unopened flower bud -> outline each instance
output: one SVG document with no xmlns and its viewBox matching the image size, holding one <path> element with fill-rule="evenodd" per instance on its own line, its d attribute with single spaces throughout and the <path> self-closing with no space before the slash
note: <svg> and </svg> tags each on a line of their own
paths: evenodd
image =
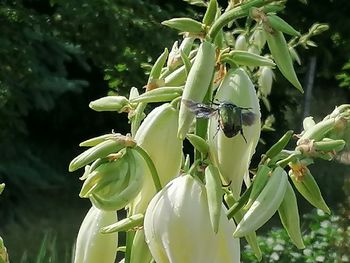
<svg viewBox="0 0 350 263">
<path fill-rule="evenodd" d="M 109 263 L 114 263 L 116 257 L 118 240 L 118 233 L 104 234 L 100 233 L 101 228 L 114 223 L 117 221 L 117 216 L 116 212 L 112 211 L 106 211 L 100 210 L 94 207 L 91 207 L 84 219 L 82 223 L 78 235 L 75 250 L 74 263 L 94 263 L 98 262 Z"/>
<path fill-rule="evenodd" d="M 145 119 L 138 130 L 135 136 L 137 143 L 142 149 L 146 151 L 153 162 L 157 171 L 161 185 L 165 185 L 179 173 L 182 159 L 182 140 L 177 138 L 178 122 L 178 110 L 174 108 L 171 104 L 163 104 L 152 111 Z M 148 171 L 145 175 L 145 179 L 141 190 L 139 194 L 131 204 L 131 213 L 144 213 L 149 202 L 156 193 L 155 187 L 150 173 Z"/>
<path fill-rule="evenodd" d="M 294 163 L 290 163 L 289 165 L 291 169 L 289 172 L 289 175 L 293 182 L 295 187 L 299 192 L 309 203 L 318 208 L 329 214 L 330 214 L 330 210 L 328 207 L 321 194 L 321 192 L 316 181 L 309 170 L 306 165 L 301 162 L 296 162 Z"/>
<path fill-rule="evenodd" d="M 129 102 L 127 98 L 123 96 L 107 96 L 98 99 L 94 101 L 90 102 L 89 107 L 94 110 L 97 111 L 113 111 L 122 112 L 129 108 Z"/>
<path fill-rule="evenodd" d="M 130 203 L 137 195 L 140 191 L 143 184 L 144 175 L 147 170 L 146 164 L 144 160 L 136 150 L 132 149 L 127 149 L 125 154 L 116 160 L 102 164 L 98 167 L 90 174 L 87 177 L 80 193 L 80 196 L 85 198 L 88 197 L 94 205 L 100 209 L 107 210 L 117 210 L 121 209 Z"/>
<path fill-rule="evenodd" d="M 234 239 L 232 236 L 235 226 L 232 220 L 228 220 L 226 216 L 221 216 L 218 232 L 216 235 L 212 228 L 210 220 L 207 197 L 205 188 L 203 184 L 189 175 L 183 175 L 171 181 L 163 190 L 156 194 L 150 203 L 145 214 L 144 229 L 147 242 L 153 257 L 157 263 L 168 263 L 166 262 L 181 263 L 187 262 L 196 263 L 209 262 L 213 263 L 234 262 L 240 262 L 240 250 L 239 239 Z M 226 213 L 225 208 L 222 206 L 222 215 Z"/>
<path fill-rule="evenodd" d="M 260 118 L 261 116 L 259 102 L 253 85 L 247 74 L 242 68 L 229 71 L 218 90 L 215 97 L 215 101 L 228 101 L 239 107 L 248 108 L 250 112 L 254 114 L 256 120 L 250 125 L 243 125 L 242 130 L 243 134 L 238 134 L 229 139 L 221 129 L 218 131 L 219 124 L 217 119 L 211 118 L 209 122 L 208 135 L 209 145 L 211 157 L 222 175 L 226 182 L 231 184 L 231 188 L 235 198 L 239 197 L 244 175 L 248 170 L 251 158 L 254 153 L 259 139 L 261 127 Z M 233 123 L 234 126 L 240 123 Z"/>
</svg>

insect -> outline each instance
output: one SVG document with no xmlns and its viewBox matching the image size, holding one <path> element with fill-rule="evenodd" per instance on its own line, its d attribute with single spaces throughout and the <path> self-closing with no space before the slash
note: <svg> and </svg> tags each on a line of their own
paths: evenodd
<svg viewBox="0 0 350 263">
<path fill-rule="evenodd" d="M 243 126 L 251 126 L 255 121 L 257 115 L 250 111 L 248 111 L 252 108 L 243 108 L 236 105 L 230 102 L 212 103 L 215 107 L 202 103 L 198 103 L 191 100 L 187 100 L 183 99 L 182 102 L 195 114 L 197 118 L 209 118 L 216 115 L 218 118 L 219 125 L 218 126 L 218 130 L 221 129 L 227 138 L 231 138 L 240 133 L 247 144 L 247 141 L 243 132 Z"/>
</svg>

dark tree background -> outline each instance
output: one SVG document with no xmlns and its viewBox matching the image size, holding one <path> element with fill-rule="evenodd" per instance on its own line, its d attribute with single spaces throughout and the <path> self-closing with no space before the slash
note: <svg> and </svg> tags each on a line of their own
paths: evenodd
<svg viewBox="0 0 350 263">
<path fill-rule="evenodd" d="M 110 91 L 124 94 L 133 86 L 141 88 L 147 79 L 141 64 L 145 62 L 152 63 L 165 47 L 169 48 L 178 37 L 176 33 L 160 25 L 160 21 L 178 16 L 199 17 L 203 10 L 180 0 L 173 1 L 139 0 L 49 0 L 1 0 L 0 5 L 0 180 L 8 185 L 0 199 L 0 235 L 4 237 L 13 262 L 19 262 L 22 256 L 29 258 L 37 253 L 40 241 L 46 232 L 51 230 L 58 236 L 60 252 L 69 251 L 89 203 L 78 199 L 80 184 L 77 179 L 79 174 L 68 175 L 67 168 L 69 161 L 80 152 L 78 145 L 80 141 L 115 129 L 123 133 L 129 131 L 126 116 L 106 113 L 95 113 L 87 107 L 90 101 L 105 95 Z M 349 88 L 346 81 L 349 75 L 341 69 L 350 58 L 350 20 L 347 12 L 350 8 L 350 3 L 345 0 L 311 0 L 307 6 L 296 0 L 290 0 L 283 17 L 303 33 L 315 22 L 328 23 L 331 29 L 314 39 L 320 47 L 308 50 L 298 49 L 304 64 L 298 68 L 301 81 L 307 75 L 309 59 L 314 55 L 317 59 L 317 67 L 310 114 L 320 118 L 338 104 L 350 101 Z M 271 97 L 272 108 L 276 118 L 277 133 L 262 135 L 269 146 L 289 127 L 299 131 L 303 113 L 302 97 L 282 78 L 278 78 Z M 334 192 L 342 182 L 342 176 L 334 186 L 334 180 L 320 173 L 327 198 L 334 206 L 343 199 L 341 192 L 335 196 Z M 340 88 L 335 76 L 341 73 L 344 88 Z M 344 169 L 339 169 L 341 176 L 345 174 Z M 220 1 L 223 7 L 226 2 Z"/>
</svg>

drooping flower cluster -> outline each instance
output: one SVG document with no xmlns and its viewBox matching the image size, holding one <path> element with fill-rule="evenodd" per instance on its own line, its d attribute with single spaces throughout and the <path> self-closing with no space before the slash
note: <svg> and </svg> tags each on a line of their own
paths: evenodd
<svg viewBox="0 0 350 263">
<path fill-rule="evenodd" d="M 74 171 L 85 166 L 85 172 L 81 178 L 84 182 L 80 194 L 81 198 L 89 198 L 93 206 L 82 223 L 76 244 L 75 263 L 102 262 L 98 255 L 104 255 L 103 263 L 113 263 L 116 257 L 118 232 L 123 231 L 127 233 L 124 262 L 135 263 L 155 261 L 159 263 L 227 263 L 240 261 L 240 238 L 245 238 L 259 260 L 262 256 L 256 238 L 255 231 L 268 221 L 277 211 L 293 243 L 299 248 L 304 248 L 300 227 L 297 202 L 285 168 L 290 167 L 289 175 L 297 190 L 313 205 L 329 212 L 316 183 L 306 167 L 312 159 L 332 155 L 342 150 L 349 139 L 349 105 L 341 106 L 320 124 L 305 121 L 305 128 L 294 150 L 284 150 L 294 133 L 290 130 L 264 154 L 251 179 L 250 172 L 251 160 L 258 144 L 261 130 L 260 98 L 269 110 L 268 100 L 276 66 L 291 84 L 302 92 L 302 88 L 296 76 L 284 33 L 300 37 L 299 33 L 274 13 L 283 10 L 283 4 L 270 4 L 263 0 L 246 1 L 238 6 L 230 6 L 222 13 L 216 0 L 210 0 L 202 22 L 187 18 L 173 18 L 162 23 L 185 34 L 180 46 L 177 40 L 169 53 L 166 48 L 154 64 L 142 94 L 135 88 L 131 88 L 129 98 L 121 96 L 109 96 L 89 103 L 92 109 L 99 111 L 127 112 L 131 125 L 131 134 L 126 136 L 114 133 L 103 135 L 83 142 L 80 146 L 91 147 L 71 161 L 69 169 Z M 247 29 L 237 37 L 235 43 L 222 28 L 234 20 L 249 16 L 254 23 L 247 23 Z M 183 152 L 184 141 L 188 141 L 194 151 L 193 157 Z M 126 209 L 128 216 L 118 222 L 115 211 Z M 261 55 L 267 42 L 271 55 Z M 149 105 L 158 104 L 145 116 Z M 243 182 L 246 189 L 242 194 Z"/>
</svg>

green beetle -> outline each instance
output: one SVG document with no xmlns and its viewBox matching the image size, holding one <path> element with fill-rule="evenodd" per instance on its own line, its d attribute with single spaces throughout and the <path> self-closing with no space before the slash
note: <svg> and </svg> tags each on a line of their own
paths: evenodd
<svg viewBox="0 0 350 263">
<path fill-rule="evenodd" d="M 213 107 L 209 105 L 202 103 L 198 103 L 191 100 L 184 100 L 183 98 L 182 102 L 195 114 L 197 118 L 209 118 L 216 115 L 218 116 L 218 123 L 219 121 L 218 129 L 222 130 L 226 137 L 231 138 L 240 133 L 245 141 L 247 142 L 243 132 L 243 126 L 251 126 L 255 122 L 256 118 L 256 114 L 250 111 L 249 112 L 250 108 L 243 108 L 236 105 L 232 103 L 227 101 L 218 103 L 212 103 Z"/>
</svg>

